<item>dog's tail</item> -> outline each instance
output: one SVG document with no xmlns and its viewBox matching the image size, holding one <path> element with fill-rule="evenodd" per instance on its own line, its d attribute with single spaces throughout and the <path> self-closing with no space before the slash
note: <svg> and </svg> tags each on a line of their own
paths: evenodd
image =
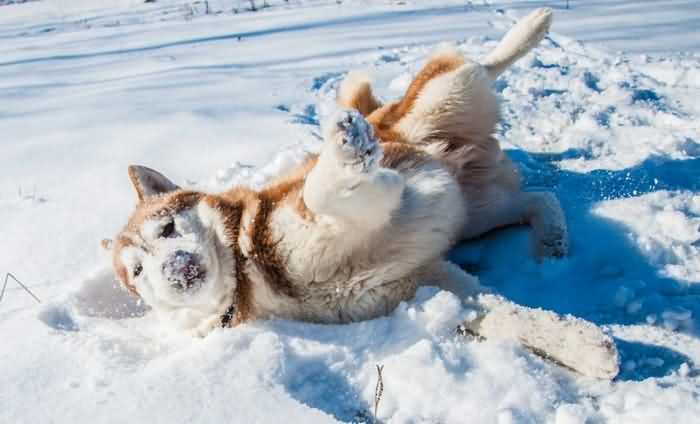
<svg viewBox="0 0 700 424">
<path fill-rule="evenodd" d="M 552 20 L 552 10 L 548 8 L 539 8 L 531 13 L 527 16 L 516 23 L 502 39 L 497 47 L 480 63 L 485 67 L 490 78 L 494 80 L 511 65 L 517 60 L 526 54 L 540 42 L 549 30 Z"/>
</svg>

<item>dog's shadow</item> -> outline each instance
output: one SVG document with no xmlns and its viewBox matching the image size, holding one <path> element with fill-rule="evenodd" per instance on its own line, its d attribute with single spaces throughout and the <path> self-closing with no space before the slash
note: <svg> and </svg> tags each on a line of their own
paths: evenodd
<svg viewBox="0 0 700 424">
<path fill-rule="evenodd" d="M 80 326 L 74 314 L 84 317 L 101 318 L 115 320 L 140 317 L 146 314 L 149 308 L 137 298 L 126 291 L 115 278 L 112 269 L 108 267 L 103 267 L 96 270 L 77 283 L 77 289 L 64 299 L 44 305 L 37 316 L 45 324 L 52 329 L 62 331 L 80 331 Z"/>
<path fill-rule="evenodd" d="M 593 213 L 593 209 L 599 201 L 627 198 L 660 190 L 700 192 L 700 158 L 681 160 L 652 157 L 633 167 L 617 171 L 599 170 L 581 173 L 558 169 L 555 165 L 559 160 L 585 157 L 586 151 L 570 150 L 557 154 L 530 153 L 522 150 L 511 150 L 506 153 L 515 162 L 522 173 L 526 191 L 540 189 L 554 191 L 562 203 L 570 230 L 571 248 L 569 258 L 537 264 L 531 257 L 528 230 L 522 227 L 494 231 L 477 240 L 459 245 L 450 254 L 450 258 L 467 270 L 478 275 L 482 283 L 517 303 L 581 317 L 597 324 L 643 324 L 672 325 L 679 331 L 697 337 L 697 318 L 700 314 L 700 287 L 664 276 L 628 237 L 624 225 Z M 617 340 L 621 356 L 644 366 L 622 371 L 620 379 L 640 379 L 668 374 L 689 358 L 668 348 Z M 665 311 L 683 318 L 669 323 Z"/>
<path fill-rule="evenodd" d="M 628 238 L 626 229 L 621 224 L 592 213 L 592 209 L 598 201 L 635 196 L 659 190 L 677 190 L 700 191 L 700 180 L 696 176 L 700 159 L 670 160 L 651 158 L 632 168 L 616 171 L 597 171 L 582 173 L 560 170 L 555 165 L 559 160 L 584 156 L 585 152 L 569 151 L 559 154 L 536 154 L 518 150 L 506 152 L 517 164 L 523 175 L 526 189 L 542 188 L 556 192 L 562 203 L 570 226 L 571 254 L 565 259 L 536 264 L 529 251 L 529 231 L 523 227 L 495 231 L 478 240 L 459 245 L 451 253 L 451 258 L 480 277 L 482 283 L 517 303 L 574 315 L 599 324 L 647 324 L 653 317 L 658 325 L 664 325 L 663 312 L 684 310 L 688 319 L 680 323 L 679 331 L 697 337 L 697 318 L 700 314 L 700 290 L 688 284 L 660 275 L 659 270 Z M 72 310 L 53 304 L 44 308 L 39 318 L 52 328 L 59 330 L 79 331 L 78 323 L 69 312 L 73 310 L 81 315 L 114 319 L 132 318 L 146 314 L 146 308 L 115 285 L 111 270 L 104 269 L 87 279 L 72 299 Z M 322 365 L 309 362 L 308 367 L 318 367 L 318 381 L 311 385 L 303 381 L 289 381 L 290 391 L 302 401 L 327 412 L 340 419 L 352 421 L 357 413 L 364 416 L 367 406 L 357 399 L 345 376 L 334 373 Z M 616 339 L 623 365 L 618 380 L 639 380 L 667 375 L 678 370 L 683 362 L 689 365 L 691 374 L 699 372 L 687 356 L 670 348 Z M 309 339 L 329 334 L 313 327 L 307 326 Z M 365 335 L 367 328 L 357 322 L 357 328 L 343 329 Z M 329 392 L 320 397 L 313 393 L 313 386 Z"/>
<path fill-rule="evenodd" d="M 357 390 L 350 383 L 347 377 L 331 369 L 323 362 L 313 358 L 305 359 L 298 357 L 293 359 L 299 368 L 285 384 L 288 393 L 298 401 L 312 407 L 323 411 L 341 422 L 362 422 L 369 423 L 373 422 L 369 405 L 365 404 Z"/>
<path fill-rule="evenodd" d="M 619 375 L 615 379 L 619 381 L 639 381 L 649 378 L 666 376 L 678 370 L 684 364 L 690 366 L 692 362 L 689 357 L 672 349 L 666 347 L 638 342 L 634 342 L 616 339 L 616 344 L 620 354 L 621 366 Z M 692 375 L 697 375 L 698 371 L 694 369 Z"/>
</svg>

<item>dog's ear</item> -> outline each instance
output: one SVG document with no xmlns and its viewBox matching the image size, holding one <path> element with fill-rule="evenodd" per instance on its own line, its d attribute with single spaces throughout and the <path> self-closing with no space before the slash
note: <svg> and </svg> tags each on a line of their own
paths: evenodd
<svg viewBox="0 0 700 424">
<path fill-rule="evenodd" d="M 135 189 L 140 202 L 149 196 L 156 195 L 173 191 L 179 189 L 180 187 L 170 181 L 167 177 L 156 171 L 147 167 L 135 165 L 131 165 L 128 169 L 129 177 Z"/>
</svg>

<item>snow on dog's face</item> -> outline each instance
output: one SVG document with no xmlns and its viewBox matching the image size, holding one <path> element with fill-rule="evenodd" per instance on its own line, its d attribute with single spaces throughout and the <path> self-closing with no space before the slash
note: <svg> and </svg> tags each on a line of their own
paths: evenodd
<svg viewBox="0 0 700 424">
<path fill-rule="evenodd" d="M 117 236 L 113 244 L 113 264 L 116 275 L 123 285 L 141 298 L 158 313 L 182 328 L 190 328 L 199 324 L 202 320 L 218 313 L 226 301 L 230 305 L 235 283 L 233 276 L 233 260 L 218 213 L 205 202 L 206 194 L 182 190 L 156 171 L 143 167 L 131 166 L 128 171 L 138 195 L 139 202 L 127 225 Z"/>
</svg>

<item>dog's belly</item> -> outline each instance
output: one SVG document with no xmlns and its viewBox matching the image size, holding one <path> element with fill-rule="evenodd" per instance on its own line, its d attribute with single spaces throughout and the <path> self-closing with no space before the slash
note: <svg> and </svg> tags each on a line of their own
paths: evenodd
<svg viewBox="0 0 700 424">
<path fill-rule="evenodd" d="M 415 277 L 409 276 L 400 279 L 387 282 L 382 280 L 380 275 L 365 281 L 342 281 L 319 284 L 309 287 L 297 301 L 297 306 L 289 311 L 287 318 L 312 322 L 325 323 L 347 323 L 371 319 L 387 315 L 397 307 L 400 302 L 411 299 L 415 294 L 418 283 Z"/>
<path fill-rule="evenodd" d="M 418 167 L 398 170 L 404 177 L 406 183 L 401 202 L 389 224 L 377 231 L 369 232 L 337 221 L 330 217 L 318 216 L 311 220 L 302 216 L 291 207 L 279 208 L 273 218 L 273 228 L 280 241 L 278 245 L 281 255 L 285 257 L 288 276 L 296 291 L 296 298 L 271 303 L 269 307 L 259 305 L 261 311 L 267 309 L 275 316 L 315 322 L 334 323 L 357 321 L 386 315 L 402 301 L 412 298 L 419 283 L 416 276 L 421 269 L 440 259 L 459 237 L 466 215 L 463 193 L 453 176 L 436 161 L 430 161 Z"/>
</svg>

